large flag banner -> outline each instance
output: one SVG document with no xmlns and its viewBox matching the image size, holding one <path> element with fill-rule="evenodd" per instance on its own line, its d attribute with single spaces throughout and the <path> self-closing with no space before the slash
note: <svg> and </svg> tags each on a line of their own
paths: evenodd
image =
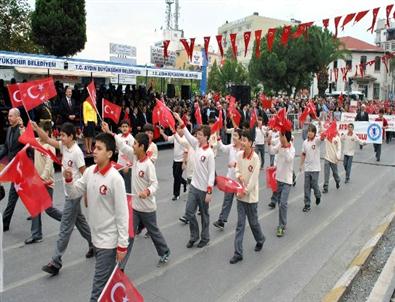
<svg viewBox="0 0 395 302">
<path fill-rule="evenodd" d="M 122 271 L 117 264 L 113 272 L 103 290 L 97 302 L 121 302 L 125 301 L 132 302 L 145 302 L 143 297 L 134 286 L 132 282 L 128 278 L 126 274 Z"/>
<path fill-rule="evenodd" d="M 355 121 L 351 123 L 353 123 L 354 127 L 354 132 L 359 138 L 361 140 L 366 143 L 382 144 L 383 134 L 383 123 L 377 121 L 371 122 L 361 121 L 355 122 Z M 347 131 L 349 122 L 338 122 L 337 127 L 338 125 L 338 130 L 339 134 L 347 134 L 348 130 Z"/>
<path fill-rule="evenodd" d="M 353 123 L 355 122 L 355 118 L 357 114 L 358 113 L 348 112 L 343 112 L 341 116 L 341 121 L 344 122 Z M 390 131 L 395 132 L 395 115 L 384 115 L 383 117 L 387 120 L 388 124 L 388 128 L 385 130 L 386 132 Z M 379 116 L 376 114 L 369 114 L 369 122 L 375 122 L 375 121 Z"/>
<path fill-rule="evenodd" d="M 93 108 L 95 108 L 97 112 L 97 110 L 96 103 L 97 105 L 96 94 L 96 90 L 95 86 L 94 81 L 91 81 L 89 85 L 87 86 L 87 90 L 90 97 L 91 98 L 87 100 L 89 101 Z"/>
<path fill-rule="evenodd" d="M 7 87 L 12 105 L 12 107 L 16 108 L 18 107 L 22 107 L 23 105 L 22 99 L 20 93 L 19 84 L 8 84 Z"/>
<path fill-rule="evenodd" d="M 34 167 L 32 160 L 28 158 L 26 151 L 28 146 L 26 146 L 20 151 L 19 151 L 12 161 L 0 172 L 0 182 L 13 182 L 15 189 L 31 216 L 34 217 L 41 213 L 46 209 L 52 205 L 52 200 L 43 182 Z"/>
<path fill-rule="evenodd" d="M 18 84 L 20 91 L 20 95 L 22 99 L 24 107 L 25 107 L 26 111 L 29 111 L 40 105 L 48 100 L 53 97 L 57 95 L 57 93 L 54 84 L 53 80 L 50 76 L 50 78 L 46 78 L 27 82 Z"/>
<path fill-rule="evenodd" d="M 114 123 L 118 124 L 120 118 L 121 112 L 122 111 L 121 107 L 113 103 L 112 103 L 106 99 L 103 99 L 103 119 L 106 118 L 108 118 L 115 122 Z"/>
</svg>

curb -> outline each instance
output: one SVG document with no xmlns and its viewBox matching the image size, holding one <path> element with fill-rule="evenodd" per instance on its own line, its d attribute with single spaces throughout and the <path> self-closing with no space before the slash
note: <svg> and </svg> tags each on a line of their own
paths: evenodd
<svg viewBox="0 0 395 302">
<path fill-rule="evenodd" d="M 324 302 L 336 302 L 341 300 L 345 294 L 355 278 L 361 270 L 369 258 L 375 248 L 380 241 L 383 236 L 394 219 L 395 215 L 395 208 L 390 214 L 385 217 L 381 223 L 374 232 L 374 234 L 371 238 L 362 248 L 356 257 L 352 261 L 349 267 L 346 271 L 337 282 L 333 288 L 327 293 L 321 301 Z"/>
</svg>

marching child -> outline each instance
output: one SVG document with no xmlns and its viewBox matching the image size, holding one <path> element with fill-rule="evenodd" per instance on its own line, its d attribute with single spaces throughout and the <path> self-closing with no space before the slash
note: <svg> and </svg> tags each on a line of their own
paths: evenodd
<svg viewBox="0 0 395 302">
<path fill-rule="evenodd" d="M 319 205 L 321 200 L 321 193 L 319 189 L 318 183 L 320 168 L 320 145 L 321 141 L 317 134 L 317 130 L 315 125 L 311 123 L 307 129 L 307 137 L 302 146 L 302 151 L 300 165 L 300 171 L 304 170 L 305 175 L 304 188 L 304 204 L 303 212 L 308 212 L 311 208 L 311 189 L 313 189 L 316 200 L 316 205 Z"/>
<path fill-rule="evenodd" d="M 273 147 L 280 144 L 279 136 L 280 138 L 279 133 L 277 129 L 272 129 L 268 131 L 267 137 L 271 137 L 271 143 L 272 147 Z M 275 164 L 275 156 L 274 149 L 269 147 L 269 154 L 270 162 L 270 166 L 274 166 Z M 268 146 L 270 146 L 269 144 L 268 142 Z"/>
<path fill-rule="evenodd" d="M 190 188 L 186 208 L 186 217 L 189 222 L 190 230 L 190 239 L 185 247 L 192 248 L 199 237 L 199 226 L 195 215 L 198 207 L 201 213 L 201 217 L 202 229 L 200 241 L 197 245 L 198 249 L 207 245 L 209 241 L 209 204 L 212 198 L 212 189 L 214 184 L 215 174 L 215 165 L 214 154 L 208 143 L 210 135 L 210 127 L 205 125 L 198 127 L 196 132 L 197 138 L 192 136 L 177 113 L 173 113 L 175 117 L 180 124 L 184 132 L 186 139 L 195 150 L 195 167 Z"/>
<path fill-rule="evenodd" d="M 361 146 L 366 143 L 359 139 L 359 137 L 353 132 L 354 128 L 354 127 L 353 123 L 349 123 L 348 126 L 348 130 L 347 134 L 342 133 L 341 137 L 341 141 L 343 141 L 344 145 L 343 144 L 344 156 L 343 164 L 346 172 L 346 176 L 345 183 L 347 183 L 350 181 L 350 177 L 353 158 L 355 152 L 356 144 L 357 143 Z"/>
<path fill-rule="evenodd" d="M 63 173 L 65 180 L 66 191 L 71 198 L 76 198 L 87 192 L 89 225 L 92 227 L 92 241 L 96 249 L 96 263 L 90 302 L 97 301 L 117 262 L 123 262 L 127 251 L 128 241 L 129 215 L 124 182 L 121 175 L 118 172 L 111 164 L 111 159 L 115 151 L 115 141 L 112 135 L 105 133 L 100 133 L 96 138 L 96 142 L 93 154 L 95 164 L 86 169 L 82 177 L 74 181 L 72 169 L 68 168 Z"/>
<path fill-rule="evenodd" d="M 158 158 L 158 150 L 157 145 L 153 142 L 154 130 L 154 126 L 151 124 L 147 124 L 143 126 L 143 132 L 148 135 L 149 139 L 149 146 L 147 150 L 147 155 L 150 160 L 155 164 Z"/>
<path fill-rule="evenodd" d="M 65 189 L 65 201 L 64 208 L 61 220 L 60 231 L 54 254 L 51 261 L 46 265 L 42 267 L 42 270 L 52 275 L 57 275 L 62 266 L 62 257 L 66 250 L 75 225 L 84 239 L 88 241 L 89 249 L 85 256 L 86 258 L 90 258 L 94 256 L 94 249 L 91 238 L 91 232 L 84 216 L 81 211 L 81 196 L 76 196 L 70 197 Z M 41 141 L 59 149 L 62 155 L 62 171 L 64 172 L 65 168 L 69 168 L 72 172 L 74 181 L 78 180 L 85 171 L 85 163 L 83 153 L 76 141 L 76 131 L 74 125 L 70 123 L 63 123 L 60 133 L 61 137 L 61 141 L 57 141 L 49 137 L 36 123 L 32 122 L 32 126 L 39 136 Z"/>
<path fill-rule="evenodd" d="M 341 158 L 341 144 L 340 137 L 337 135 L 330 140 L 327 138 L 325 138 L 325 135 L 321 134 L 321 140 L 325 140 L 325 146 L 324 169 L 324 178 L 323 193 L 328 193 L 328 189 L 330 173 L 331 169 L 336 183 L 336 188 L 339 189 L 340 187 L 340 177 L 339 177 L 337 164 Z"/>
<path fill-rule="evenodd" d="M 258 116 L 257 119 L 257 125 L 255 129 L 255 149 L 257 154 L 260 155 L 260 161 L 261 165 L 260 169 L 263 169 L 265 158 L 264 160 L 265 154 L 265 139 L 267 135 L 267 129 L 263 124 L 263 120 L 262 116 Z"/>
<path fill-rule="evenodd" d="M 234 255 L 230 260 L 231 265 L 243 260 L 243 241 L 245 226 L 245 220 L 247 216 L 251 230 L 256 241 L 255 251 L 258 252 L 262 249 L 265 239 L 258 218 L 258 213 L 257 209 L 259 198 L 259 178 L 260 161 L 258 156 L 254 151 L 252 147 L 254 141 L 250 131 L 246 130 L 242 133 L 242 151 L 237 154 L 236 165 L 236 169 L 235 173 L 238 180 L 244 187 L 243 191 L 237 193 L 237 208 L 238 218 L 234 245 L 235 249 Z"/>
<path fill-rule="evenodd" d="M 118 163 L 126 168 L 120 171 L 120 173 L 124 179 L 126 191 L 127 193 L 131 193 L 131 168 L 126 166 L 128 163 L 126 159 L 127 156 L 120 151 L 119 150 L 117 163 Z M 131 132 L 129 121 L 125 120 L 123 122 L 122 120 L 120 127 L 121 131 L 122 132 L 116 135 L 129 146 L 133 146 L 134 140 L 134 138 Z"/>
<path fill-rule="evenodd" d="M 287 216 L 288 200 L 289 194 L 293 181 L 293 166 L 295 154 L 295 149 L 291 142 L 292 136 L 290 130 L 280 134 L 279 141 L 281 142 L 275 146 L 272 146 L 271 136 L 268 139 L 269 150 L 276 155 L 276 169 L 277 191 L 273 193 L 272 202 L 279 204 L 279 224 L 277 228 L 277 237 L 283 237 L 284 235 L 287 222 Z"/>
</svg>

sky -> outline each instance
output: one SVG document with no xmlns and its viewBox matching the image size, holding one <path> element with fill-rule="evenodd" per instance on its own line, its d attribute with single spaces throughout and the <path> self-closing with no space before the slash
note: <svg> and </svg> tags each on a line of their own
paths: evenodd
<svg viewBox="0 0 395 302">
<path fill-rule="evenodd" d="M 333 17 L 347 15 L 347 14 L 380 7 L 379 18 L 385 18 L 385 7 L 389 4 L 393 4 L 388 0 L 360 0 L 356 1 L 344 0 L 278 0 L 274 1 L 260 0 L 180 0 L 180 28 L 184 30 L 185 38 L 196 37 L 196 44 L 203 44 L 203 36 L 211 36 L 213 41 L 219 27 L 227 21 L 232 21 L 243 18 L 255 12 L 262 16 L 285 20 L 295 19 L 304 22 L 315 21 L 315 24 L 322 25 L 322 19 L 330 18 L 333 25 Z M 109 60 L 109 42 L 131 45 L 137 47 L 137 64 L 142 65 L 150 62 L 150 46 L 163 39 L 160 27 L 165 27 L 165 0 L 86 0 L 87 43 L 84 50 L 76 56 L 80 58 L 99 60 Z M 370 43 L 374 44 L 375 34 L 366 31 L 372 21 L 372 13 L 370 12 L 361 21 L 353 27 L 350 22 L 343 32 L 340 31 L 339 36 L 352 36 Z M 28 0 L 33 9 L 35 0 Z"/>
</svg>

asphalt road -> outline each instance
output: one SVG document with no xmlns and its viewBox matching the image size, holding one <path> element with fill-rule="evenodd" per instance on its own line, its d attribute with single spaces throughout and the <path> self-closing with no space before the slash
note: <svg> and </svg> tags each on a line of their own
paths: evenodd
<svg viewBox="0 0 395 302">
<path fill-rule="evenodd" d="M 185 208 L 186 193 L 176 202 L 171 201 L 172 193 L 172 150 L 160 150 L 157 171 L 160 188 L 157 195 L 158 209 L 158 222 L 172 252 L 170 262 L 162 268 L 156 268 L 158 257 L 151 240 L 140 236 L 136 239 L 133 252 L 126 268 L 126 273 L 133 281 L 147 301 L 266 301 L 319 301 L 343 273 L 351 260 L 369 238 L 375 226 L 395 206 L 395 142 L 383 145 L 382 160 L 378 165 L 374 159 L 373 148 L 370 144 L 355 153 L 350 184 L 344 184 L 344 170 L 340 162 L 339 169 L 342 180 L 340 189 L 336 190 L 333 177 L 330 182 L 328 194 L 324 194 L 321 203 L 317 208 L 314 203 L 309 213 L 303 213 L 303 176 L 299 177 L 296 187 L 292 188 L 289 199 L 287 234 L 282 238 L 276 238 L 275 232 L 278 221 L 278 209 L 270 210 L 267 206 L 272 192 L 266 189 L 263 170 L 260 179 L 260 191 L 259 218 L 267 239 L 261 253 L 254 252 L 255 243 L 248 226 L 244 238 L 244 261 L 230 266 L 229 261 L 233 254 L 233 245 L 236 222 L 236 210 L 234 205 L 224 231 L 217 230 L 212 224 L 217 218 L 222 204 L 223 194 L 215 189 L 210 210 L 210 245 L 202 249 L 185 247 L 189 237 L 189 228 L 178 221 Z M 40 268 L 50 260 L 56 243 L 59 224 L 44 214 L 43 219 L 44 242 L 27 246 L 22 243 L 30 234 L 30 221 L 26 221 L 27 212 L 19 201 L 9 231 L 4 234 L 4 291 L 1 296 L 1 301 L 13 302 L 28 301 L 52 302 L 89 301 L 94 268 L 94 259 L 84 259 L 88 246 L 75 229 L 63 260 L 64 264 L 59 276 L 49 277 Z M 62 183 L 57 180 L 53 205 L 63 208 Z M 216 161 L 218 175 L 225 175 L 225 156 L 220 154 Z M 296 137 L 297 154 L 300 154 L 301 138 Z M 7 197 L 0 203 L 0 210 L 5 210 Z M 320 176 L 320 187 L 322 187 L 323 172 Z M 295 161 L 295 166 L 299 165 L 299 156 Z M 265 167 L 270 159 L 267 154 Z M 60 179 L 61 175 L 57 173 L 56 178 Z"/>
</svg>

